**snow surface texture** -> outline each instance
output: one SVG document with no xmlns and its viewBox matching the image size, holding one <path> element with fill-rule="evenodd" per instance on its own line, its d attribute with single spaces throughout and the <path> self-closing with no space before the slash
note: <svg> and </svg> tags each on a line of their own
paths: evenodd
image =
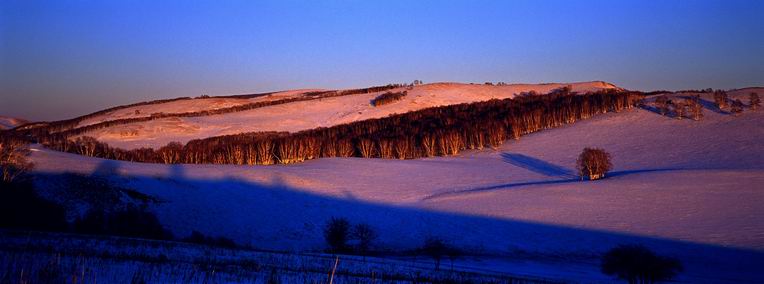
<svg viewBox="0 0 764 284">
<path fill-rule="evenodd" d="M 472 265 L 503 271 L 606 282 L 612 280 L 598 273 L 598 254 L 620 243 L 643 243 L 661 254 L 680 257 L 687 268 L 679 280 L 692 283 L 764 282 L 764 213 L 764 145 L 764 110 L 746 112 L 736 117 L 713 108 L 710 95 L 703 96 L 705 118 L 701 121 L 679 120 L 659 115 L 648 109 L 608 114 L 560 128 L 538 132 L 507 143 L 495 150 L 469 151 L 457 156 L 410 160 L 343 158 L 320 159 L 287 166 L 162 165 L 110 161 L 39 149 L 32 154 L 39 175 L 53 177 L 64 172 L 109 176 L 113 182 L 154 196 L 164 201 L 155 208 L 161 221 L 181 237 L 195 229 L 212 236 L 224 236 L 261 248 L 292 250 L 323 250 L 323 224 L 334 215 L 348 218 L 354 223 L 367 223 L 380 233 L 378 248 L 395 250 L 419 247 L 425 237 L 435 236 L 486 257 L 468 260 Z M 573 164 L 583 147 L 601 147 L 613 154 L 614 171 L 606 179 L 592 182 L 579 182 Z M 47 195 L 55 196 L 56 186 L 50 182 Z M 746 98 L 748 92 L 737 92 L 732 97 Z"/>
<path fill-rule="evenodd" d="M 402 100 L 376 108 L 369 103 L 382 92 L 334 97 L 271 106 L 244 111 L 210 116 L 183 118 L 168 118 L 116 126 L 89 132 L 84 135 L 93 137 L 112 146 L 127 149 L 146 147 L 158 148 L 174 141 L 184 143 L 190 140 L 207 137 L 259 131 L 284 131 L 293 132 L 321 127 L 325 127 L 367 119 L 384 117 L 397 113 L 403 113 L 431 107 L 496 99 L 510 98 L 523 92 L 535 91 L 539 93 L 545 93 L 564 86 L 571 85 L 574 92 L 587 92 L 617 87 L 611 84 L 603 82 L 585 82 L 566 84 L 516 84 L 503 86 L 478 85 L 455 83 L 438 83 L 415 86 Z M 200 99 L 188 100 L 125 109 L 113 114 L 95 117 L 93 121 L 102 121 L 128 117 L 137 108 L 146 116 L 153 112 L 173 113 L 205 109 L 210 100 L 220 100 L 222 99 Z M 292 91 L 286 95 L 298 95 L 306 91 Z M 223 99 L 222 103 L 235 104 L 231 99 Z M 407 88 L 400 88 L 392 91 L 402 91 Z M 152 110 L 140 109 L 148 107 Z M 256 99 L 269 99 L 265 97 Z"/>
<path fill-rule="evenodd" d="M 22 124 L 27 123 L 25 120 L 16 118 L 0 116 L 0 130 L 9 129 L 10 129 Z"/>
</svg>

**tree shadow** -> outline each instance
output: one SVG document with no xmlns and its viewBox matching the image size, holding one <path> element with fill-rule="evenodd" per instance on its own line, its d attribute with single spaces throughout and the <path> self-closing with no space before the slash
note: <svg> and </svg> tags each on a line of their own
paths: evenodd
<svg viewBox="0 0 764 284">
<path fill-rule="evenodd" d="M 573 171 L 564 167 L 557 165 L 529 156 L 517 153 L 510 153 L 506 152 L 501 154 L 502 160 L 507 163 L 520 167 L 533 172 L 547 176 L 556 176 L 571 177 L 575 176 Z"/>
<path fill-rule="evenodd" d="M 722 115 L 731 115 L 731 113 L 723 110 L 721 109 L 713 102 L 700 98 L 699 103 L 706 109 Z"/>
<path fill-rule="evenodd" d="M 764 252 L 759 251 L 590 229 L 524 221 L 520 220 L 437 211 L 420 208 L 381 204 L 350 197 L 323 195 L 276 180 L 269 183 L 248 181 L 231 178 L 211 179 L 194 178 L 194 173 L 179 174 L 184 166 L 177 166 L 172 180 L 151 176 L 123 174 L 121 179 L 112 179 L 120 185 L 168 202 L 154 205 L 160 221 L 181 238 L 195 230 L 207 235 L 228 237 L 239 243 L 259 248 L 294 251 L 324 250 L 323 227 L 331 217 L 344 217 L 354 224 L 363 223 L 370 224 L 379 235 L 378 246 L 394 251 L 412 250 L 420 246 L 427 237 L 436 236 L 475 255 L 489 256 L 511 259 L 530 257 L 534 262 L 545 259 L 561 263 L 591 263 L 596 268 L 600 254 L 610 248 L 623 243 L 645 245 L 659 253 L 680 258 L 687 267 L 687 272 L 679 277 L 684 282 L 751 282 L 764 281 L 760 267 L 764 267 Z M 506 184 L 472 189 L 466 192 L 500 190 L 528 185 L 564 183 L 578 181 L 575 177 L 559 180 Z M 565 171 L 530 159 L 520 158 L 531 168 L 541 168 L 541 172 L 558 174 Z M 620 176 L 649 171 L 669 171 L 674 169 L 645 170 L 613 172 L 610 176 Z M 506 273 L 524 273 L 516 268 L 498 267 Z M 52 179 L 61 173 L 36 173 Z M 119 163 L 108 165 L 115 173 Z"/>
</svg>

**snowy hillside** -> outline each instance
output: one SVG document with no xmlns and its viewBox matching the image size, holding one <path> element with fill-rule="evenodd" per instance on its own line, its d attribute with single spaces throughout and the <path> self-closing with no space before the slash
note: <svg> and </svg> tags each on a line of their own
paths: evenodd
<svg viewBox="0 0 764 284">
<path fill-rule="evenodd" d="M 538 132 L 504 144 L 497 150 L 469 151 L 457 156 L 410 160 L 343 158 L 320 159 L 287 166 L 162 165 L 110 161 L 51 151 L 38 147 L 32 157 L 47 197 L 61 199 L 59 174 L 69 172 L 108 177 L 113 183 L 157 197 L 162 202 L 155 208 L 161 221 L 181 237 L 196 229 L 213 236 L 222 235 L 259 248 L 294 250 L 319 250 L 323 248 L 323 224 L 334 215 L 369 224 L 380 234 L 379 248 L 392 250 L 409 249 L 421 245 L 423 238 L 437 236 L 482 257 L 463 259 L 461 264 L 499 271 L 609 283 L 610 279 L 598 273 L 598 254 L 620 243 L 644 243 L 662 254 L 679 257 L 687 267 L 678 280 L 684 283 L 731 283 L 764 281 L 760 267 L 764 266 L 764 193 L 759 185 L 764 184 L 764 111 L 746 111 L 738 117 L 714 108 L 710 95 L 702 96 L 705 116 L 701 121 L 671 119 L 646 109 L 604 115 L 560 128 Z M 373 94 L 302 103 L 297 107 L 276 106 L 243 113 L 180 120 L 199 127 L 183 135 L 173 132 L 170 139 L 188 139 L 248 129 L 267 130 L 294 130 L 378 116 L 440 103 L 450 103 L 513 95 L 519 87 L 442 84 L 415 87 L 404 100 L 376 109 L 367 105 Z M 606 180 L 580 183 L 574 172 L 575 159 L 583 147 L 602 147 L 613 155 L 614 170 Z M 107 135 L 110 128 L 98 138 L 122 147 L 161 144 L 164 136 L 149 133 L 131 141 Z M 732 98 L 744 98 L 751 89 L 730 93 Z M 157 123 L 156 130 L 167 134 L 168 128 Z M 348 113 L 333 111 L 343 105 Z"/>
<path fill-rule="evenodd" d="M 414 86 L 403 99 L 392 104 L 376 107 L 369 104 L 373 99 L 385 91 L 381 92 L 324 98 L 316 100 L 301 101 L 224 114 L 189 118 L 173 117 L 119 125 L 93 131 L 84 134 L 117 147 L 128 149 L 143 147 L 157 148 L 174 141 L 184 143 L 193 139 L 255 131 L 284 131 L 293 132 L 320 127 L 325 127 L 367 119 L 384 117 L 396 113 L 403 113 L 438 106 L 506 98 L 510 98 L 521 93 L 533 91 L 540 93 L 546 93 L 555 89 L 570 85 L 574 92 L 587 92 L 618 87 L 608 83 L 597 81 L 567 84 L 517 84 L 502 86 L 465 84 L 457 83 L 437 83 Z M 96 122 L 133 117 L 141 117 L 156 113 L 172 113 L 215 108 L 219 105 L 229 106 L 257 100 L 271 100 L 300 95 L 311 90 L 299 90 L 250 99 L 221 99 L 217 98 L 184 100 L 124 109 L 85 121 L 80 125 L 88 125 Z M 405 91 L 403 87 L 389 91 Z"/>
<path fill-rule="evenodd" d="M 0 116 L 0 130 L 6 129 L 10 129 L 22 124 L 27 123 L 27 121 L 22 119 L 9 117 Z"/>
</svg>

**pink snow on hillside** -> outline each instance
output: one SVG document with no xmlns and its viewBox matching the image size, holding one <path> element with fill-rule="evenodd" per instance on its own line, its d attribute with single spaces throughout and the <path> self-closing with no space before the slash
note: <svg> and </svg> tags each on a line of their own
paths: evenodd
<svg viewBox="0 0 764 284">
<path fill-rule="evenodd" d="M 281 131 L 294 132 L 321 127 L 326 127 L 368 119 L 385 117 L 392 114 L 409 112 L 431 107 L 498 99 L 510 98 L 524 92 L 546 93 L 552 90 L 570 85 L 574 92 L 582 93 L 618 87 L 605 82 L 596 81 L 566 84 L 562 83 L 542 84 L 515 84 L 503 86 L 479 85 L 456 83 L 437 83 L 414 86 L 402 100 L 376 108 L 369 103 L 382 92 L 334 97 L 271 106 L 244 111 L 210 116 L 183 118 L 168 118 L 115 126 L 86 133 L 85 136 L 90 136 L 114 146 L 126 149 L 145 147 L 157 148 L 174 141 L 184 143 L 193 139 L 247 132 L 270 131 Z M 204 109 L 209 101 L 218 99 L 182 100 L 181 101 L 149 106 L 150 110 L 140 110 L 146 116 L 153 112 L 175 113 L 193 109 Z M 100 121 L 129 117 L 134 108 L 128 108 L 111 115 L 95 118 Z M 221 103 L 236 104 L 230 99 L 223 99 Z M 305 91 L 294 91 L 286 95 L 299 95 Z M 405 87 L 390 91 L 405 91 Z"/>
<path fill-rule="evenodd" d="M 20 125 L 29 122 L 27 121 L 22 119 L 9 117 L 0 116 L 0 130 L 9 129 L 13 128 Z"/>
<path fill-rule="evenodd" d="M 380 232 L 380 246 L 404 250 L 417 246 L 426 236 L 438 236 L 473 252 L 508 256 L 523 255 L 555 256 L 550 261 L 541 257 L 524 262 L 523 272 L 530 266 L 565 266 L 566 261 L 590 267 L 587 273 L 599 282 L 596 259 L 592 256 L 620 243 L 644 242 L 665 254 L 681 258 L 687 268 L 680 281 L 694 283 L 727 283 L 764 281 L 759 269 L 764 249 L 764 191 L 760 191 L 764 180 L 764 109 L 754 112 L 747 108 L 739 117 L 714 109 L 710 94 L 702 95 L 705 118 L 700 121 L 672 119 L 644 109 L 608 114 L 563 127 L 542 131 L 506 143 L 495 150 L 468 151 L 456 156 L 411 160 L 344 158 L 321 159 L 288 166 L 164 165 L 110 161 L 39 149 L 32 155 L 39 174 L 75 173 L 109 175 L 114 182 L 164 200 L 156 209 L 162 222 L 180 236 L 195 229 L 207 234 L 225 236 L 263 248 L 304 250 L 323 248 L 322 225 L 333 216 L 345 216 L 353 222 L 367 222 Z M 584 147 L 600 147 L 613 154 L 614 169 L 604 181 L 579 182 L 574 167 L 576 157 Z M 731 98 L 744 100 L 753 88 L 731 93 Z M 48 183 L 47 195 L 56 197 L 56 182 Z M 449 85 L 429 85 L 419 89 L 420 98 L 427 98 L 425 89 Z M 510 264 L 495 269 L 515 272 Z"/>
</svg>

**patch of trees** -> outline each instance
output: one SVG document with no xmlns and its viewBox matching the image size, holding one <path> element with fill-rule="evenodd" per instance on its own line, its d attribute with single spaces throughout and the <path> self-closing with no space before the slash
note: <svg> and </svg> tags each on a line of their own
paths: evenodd
<svg viewBox="0 0 764 284">
<path fill-rule="evenodd" d="M 657 110 L 661 115 L 672 116 L 678 119 L 689 118 L 697 121 L 703 119 L 703 107 L 700 101 L 699 95 L 688 96 L 683 99 L 671 100 L 665 95 L 663 95 L 656 97 L 654 104 Z"/>
<path fill-rule="evenodd" d="M 751 109 L 751 110 L 757 110 L 760 106 L 761 108 L 761 103 L 760 98 L 758 94 L 754 92 L 753 92 L 749 94 L 749 105 Z"/>
<path fill-rule="evenodd" d="M 2 132 L 0 138 L 0 182 L 11 183 L 28 171 L 32 169 L 34 165 L 28 161 L 27 156 L 31 153 L 27 141 L 11 135 L 11 132 Z"/>
<path fill-rule="evenodd" d="M 728 94 L 725 92 L 720 90 L 716 90 L 713 95 L 714 101 L 717 107 L 721 110 L 722 110 L 728 106 Z"/>
<path fill-rule="evenodd" d="M 332 217 L 325 226 L 324 231 L 324 238 L 328 246 L 329 252 L 334 253 L 357 253 L 365 256 L 372 250 L 374 241 L 377 239 L 377 233 L 370 225 L 362 223 L 352 225 L 346 218 L 338 217 Z"/>
<path fill-rule="evenodd" d="M 197 231 L 193 231 L 188 237 L 182 239 L 182 241 L 190 243 L 212 246 L 228 248 L 238 248 L 239 246 L 232 240 L 228 238 L 222 237 L 210 237 L 203 234 Z"/>
<path fill-rule="evenodd" d="M 657 255 L 646 247 L 638 245 L 620 245 L 610 250 L 602 257 L 601 270 L 604 274 L 615 276 L 620 279 L 628 281 L 631 284 L 646 284 L 664 281 L 669 281 L 684 269 L 678 259 L 667 257 Z"/>
<path fill-rule="evenodd" d="M 56 150 L 103 158 L 141 162 L 165 163 L 220 164 L 259 165 L 286 164 L 324 157 L 351 157 L 401 159 L 454 155 L 464 150 L 500 146 L 506 139 L 518 139 L 522 135 L 567 124 L 599 114 L 629 109 L 637 105 L 643 97 L 641 93 L 612 90 L 578 95 L 559 93 L 443 106 L 329 127 L 307 130 L 295 133 L 259 132 L 212 137 L 190 141 L 184 145 L 174 143 L 158 149 L 145 148 L 130 150 L 114 148 L 88 137 L 83 137 L 73 140 L 54 135 L 47 136 L 41 141 L 47 146 Z"/>
<path fill-rule="evenodd" d="M 462 256 L 463 252 L 457 248 L 452 246 L 443 240 L 439 238 L 435 237 L 429 237 L 424 240 L 422 247 L 418 249 L 418 252 L 434 259 L 435 265 L 435 270 L 439 270 L 441 262 L 443 258 L 448 257 L 451 263 L 451 270 L 453 270 L 453 261 Z"/>
<path fill-rule="evenodd" d="M 585 148 L 579 156 L 576 163 L 578 172 L 582 180 L 586 177 L 590 180 L 594 180 L 604 178 L 606 173 L 612 169 L 611 155 L 602 149 L 596 148 Z"/>
<path fill-rule="evenodd" d="M 407 91 L 402 91 L 404 92 L 386 92 L 376 97 L 371 101 L 371 105 L 375 106 L 376 107 L 392 103 L 396 101 L 400 100 L 407 95 Z"/>
</svg>

